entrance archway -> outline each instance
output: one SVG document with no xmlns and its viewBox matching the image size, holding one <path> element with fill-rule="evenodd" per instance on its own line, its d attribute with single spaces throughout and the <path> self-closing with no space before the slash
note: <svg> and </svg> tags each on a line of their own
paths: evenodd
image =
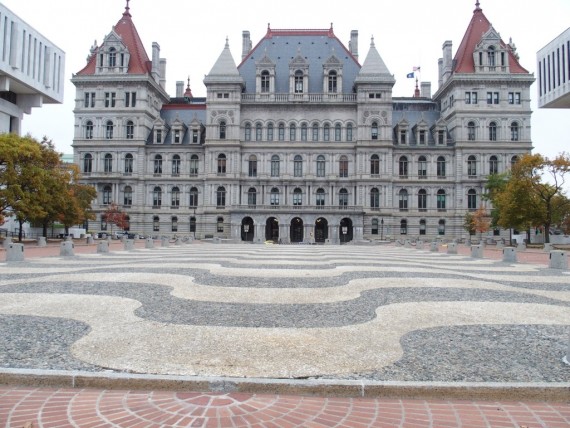
<svg viewBox="0 0 570 428">
<path fill-rule="evenodd" d="M 353 227 L 352 220 L 349 218 L 343 218 L 340 223 L 339 234 L 341 236 L 339 236 L 341 244 L 343 243 L 350 242 L 353 238 Z"/>
<path fill-rule="evenodd" d="M 315 221 L 315 242 L 318 243 L 324 243 L 327 238 L 328 240 L 328 222 L 325 218 L 321 217 Z"/>
<path fill-rule="evenodd" d="M 303 221 L 300 217 L 296 217 L 291 220 L 290 229 L 290 239 L 292 243 L 295 243 L 302 242 L 304 238 L 304 232 Z"/>
<path fill-rule="evenodd" d="M 253 219 L 250 217 L 245 217 L 242 219 L 241 230 L 241 240 L 244 241 L 249 241 L 249 242 L 253 241 L 255 233 Z"/>
<path fill-rule="evenodd" d="M 265 235 L 265 240 L 269 240 L 273 241 L 277 244 L 279 237 L 279 224 L 278 220 L 274 217 L 271 217 L 266 220 Z"/>
</svg>

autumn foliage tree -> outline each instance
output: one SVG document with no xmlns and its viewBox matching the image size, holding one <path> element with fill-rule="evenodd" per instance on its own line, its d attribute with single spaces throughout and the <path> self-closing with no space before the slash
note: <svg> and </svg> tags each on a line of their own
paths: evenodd
<svg viewBox="0 0 570 428">
<path fill-rule="evenodd" d="M 109 224 L 117 226 L 119 229 L 123 230 L 127 229 L 129 225 L 128 216 L 125 211 L 121 211 L 115 203 L 111 203 L 102 215 L 102 218 Z"/>
</svg>

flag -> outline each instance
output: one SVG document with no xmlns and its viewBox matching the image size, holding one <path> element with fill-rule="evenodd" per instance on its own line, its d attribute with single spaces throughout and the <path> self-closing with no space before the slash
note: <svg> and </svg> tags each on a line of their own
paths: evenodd
<svg viewBox="0 0 570 428">
<path fill-rule="evenodd" d="M 407 78 L 414 78 L 414 72 L 409 73 L 407 74 Z"/>
<path fill-rule="evenodd" d="M 421 71 L 421 67 L 419 66 L 414 66 L 413 69 L 413 71 Z"/>
</svg>

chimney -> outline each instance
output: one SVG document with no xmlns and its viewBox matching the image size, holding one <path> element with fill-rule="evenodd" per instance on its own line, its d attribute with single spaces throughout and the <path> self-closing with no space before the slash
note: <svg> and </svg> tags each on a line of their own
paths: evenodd
<svg viewBox="0 0 570 428">
<path fill-rule="evenodd" d="M 160 52 L 160 47 L 158 43 L 154 42 L 153 41 L 152 48 L 152 75 L 154 79 L 158 82 L 160 78 L 159 62 Z"/>
<path fill-rule="evenodd" d="M 242 34 L 242 60 L 248 55 L 252 48 L 252 43 L 250 39 L 250 32 L 248 31 L 243 31 Z"/>
<path fill-rule="evenodd" d="M 349 44 L 349 49 L 353 56 L 357 59 L 358 59 L 358 30 L 352 30 L 351 32 L 351 36 Z"/>
<path fill-rule="evenodd" d="M 166 59 L 164 58 L 160 58 L 160 78 L 159 82 L 160 86 L 164 89 L 166 85 Z"/>
<path fill-rule="evenodd" d="M 184 94 L 184 82 L 182 81 L 177 81 L 176 84 L 176 98 L 182 98 Z"/>
<path fill-rule="evenodd" d="M 431 98 L 431 82 L 421 82 L 421 96 L 427 98 Z"/>
<path fill-rule="evenodd" d="M 443 69 L 442 80 L 444 84 L 447 81 L 451 75 L 452 71 L 452 42 L 448 40 L 444 42 L 443 47 Z"/>
<path fill-rule="evenodd" d="M 438 87 L 441 87 L 443 83 L 443 58 L 439 58 L 438 61 Z"/>
</svg>

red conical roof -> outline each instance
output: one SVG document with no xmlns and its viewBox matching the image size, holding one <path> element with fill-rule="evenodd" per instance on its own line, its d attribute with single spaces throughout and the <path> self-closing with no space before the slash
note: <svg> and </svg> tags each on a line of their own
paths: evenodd
<svg viewBox="0 0 570 428">
<path fill-rule="evenodd" d="M 127 74 L 146 74 L 151 72 L 152 65 L 146 52 L 143 44 L 132 20 L 127 1 L 125 10 L 117 24 L 113 27 L 113 31 L 119 36 L 128 49 L 130 54 L 130 59 Z M 95 74 L 96 62 L 96 53 L 89 58 L 87 65 L 76 74 L 80 75 L 86 75 Z"/>
<path fill-rule="evenodd" d="M 492 26 L 484 14 L 477 1 L 473 16 L 454 58 L 455 67 L 453 71 L 457 73 L 475 73 L 475 67 L 473 55 L 477 44 L 480 42 L 482 37 Z M 510 73 L 529 73 L 526 69 L 522 67 L 509 47 L 507 49 L 509 57 Z M 501 40 L 500 44 L 504 47 L 507 45 Z"/>
</svg>

